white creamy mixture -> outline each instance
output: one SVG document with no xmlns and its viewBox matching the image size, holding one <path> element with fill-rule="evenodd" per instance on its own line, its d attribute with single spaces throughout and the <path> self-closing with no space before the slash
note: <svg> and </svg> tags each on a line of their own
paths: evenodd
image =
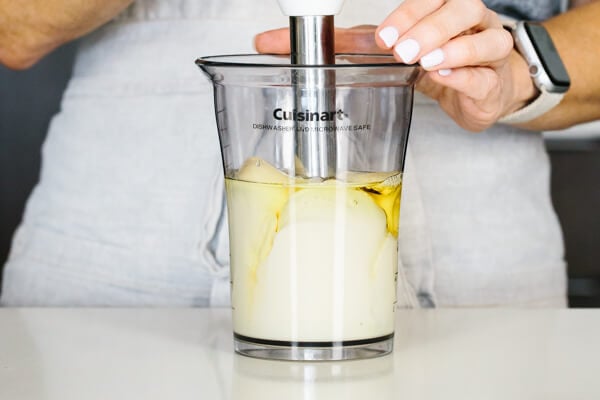
<svg viewBox="0 0 600 400">
<path fill-rule="evenodd" d="M 234 179 L 226 179 L 229 211 L 234 332 L 253 338 L 286 341 L 342 341 L 375 338 L 393 333 L 397 266 L 397 224 L 400 196 L 400 175 L 354 174 L 345 181 L 332 180 L 313 184 L 289 177 L 262 160 L 254 158 L 247 161 Z"/>
</svg>

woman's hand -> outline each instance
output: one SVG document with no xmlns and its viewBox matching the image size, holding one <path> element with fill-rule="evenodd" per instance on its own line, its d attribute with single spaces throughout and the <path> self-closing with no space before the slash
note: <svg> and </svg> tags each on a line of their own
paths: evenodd
<svg viewBox="0 0 600 400">
<path fill-rule="evenodd" d="M 529 77 L 526 62 L 513 49 L 513 38 L 503 27 L 498 15 L 483 4 L 481 0 L 405 0 L 377 29 L 376 36 L 379 47 L 391 49 L 397 59 L 406 63 L 419 62 L 427 72 L 418 89 L 439 102 L 441 107 L 461 126 L 468 130 L 479 131 L 487 128 L 496 122 L 500 117 L 520 108 L 536 95 L 536 90 Z"/>
<path fill-rule="evenodd" d="M 492 125 L 501 117 L 522 107 L 535 96 L 537 91 L 530 79 L 526 63 L 513 49 L 513 38 L 502 26 L 499 16 L 484 5 L 481 0 L 406 0 L 376 29 L 374 39 L 365 39 L 372 31 L 366 27 L 336 30 L 336 52 L 372 52 L 376 49 L 392 52 L 398 60 L 409 64 L 419 62 L 427 72 L 416 87 L 425 94 L 438 101 L 442 109 L 462 127 L 472 131 L 481 131 Z M 258 51 L 283 53 L 289 50 L 287 30 L 276 30 L 257 36 L 256 45 Z"/>
</svg>

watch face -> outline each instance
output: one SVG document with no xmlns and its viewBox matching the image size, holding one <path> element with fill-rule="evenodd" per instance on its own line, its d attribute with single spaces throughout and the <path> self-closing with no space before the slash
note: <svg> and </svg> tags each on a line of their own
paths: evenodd
<svg viewBox="0 0 600 400">
<path fill-rule="evenodd" d="M 525 23 L 524 26 L 529 37 L 544 68 L 548 76 L 554 85 L 566 91 L 570 85 L 570 78 L 558 53 L 551 38 L 544 27 L 538 24 L 532 23 Z"/>
</svg>

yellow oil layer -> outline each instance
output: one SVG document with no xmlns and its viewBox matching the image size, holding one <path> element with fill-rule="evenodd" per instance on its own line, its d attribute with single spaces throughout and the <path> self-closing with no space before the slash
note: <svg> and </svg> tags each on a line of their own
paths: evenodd
<svg viewBox="0 0 600 400">
<path fill-rule="evenodd" d="M 298 177 L 290 177 L 260 158 L 252 157 L 245 162 L 234 178 L 227 178 L 227 182 L 240 181 L 265 184 L 273 188 L 265 190 L 276 197 L 272 199 L 265 199 L 261 196 L 265 201 L 264 206 L 279 215 L 281 210 L 276 210 L 272 207 L 279 205 L 283 206 L 289 197 L 290 193 L 305 189 L 316 189 L 320 187 L 343 186 L 350 190 L 362 191 L 368 194 L 379 207 L 385 212 L 388 231 L 396 237 L 398 235 L 402 182 L 400 173 L 380 173 L 348 172 L 343 175 L 340 180 L 329 180 L 317 182 Z M 273 190 L 279 184 L 281 190 Z"/>
<path fill-rule="evenodd" d="M 400 179 L 397 179 L 398 183 L 392 184 L 386 183 L 389 179 L 389 177 L 386 181 L 359 187 L 359 190 L 366 191 L 373 200 L 386 214 L 387 229 L 394 237 L 398 237 L 400 204 L 401 198 L 401 190 L 402 188 Z"/>
</svg>

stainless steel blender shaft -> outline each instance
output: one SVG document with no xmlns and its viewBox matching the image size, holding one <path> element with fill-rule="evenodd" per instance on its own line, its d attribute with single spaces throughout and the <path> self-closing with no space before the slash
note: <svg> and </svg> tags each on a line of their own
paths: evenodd
<svg viewBox="0 0 600 400">
<path fill-rule="evenodd" d="M 293 80 L 295 91 L 295 107 L 298 113 L 303 113 L 311 117 L 300 124 L 296 123 L 295 135 L 296 143 L 295 153 L 304 168 L 304 175 L 309 178 L 320 178 L 325 179 L 334 177 L 336 169 L 336 148 L 335 119 L 326 117 L 336 111 L 335 88 L 335 72 L 327 69 L 307 68 L 294 71 Z M 290 21 L 291 59 L 292 64 L 301 65 L 335 65 L 334 36 L 334 16 L 291 16 Z M 325 118 L 320 118 L 325 113 Z"/>
<path fill-rule="evenodd" d="M 293 64 L 316 65 L 335 64 L 334 36 L 334 16 L 291 16 L 290 21 L 291 55 Z"/>
</svg>

